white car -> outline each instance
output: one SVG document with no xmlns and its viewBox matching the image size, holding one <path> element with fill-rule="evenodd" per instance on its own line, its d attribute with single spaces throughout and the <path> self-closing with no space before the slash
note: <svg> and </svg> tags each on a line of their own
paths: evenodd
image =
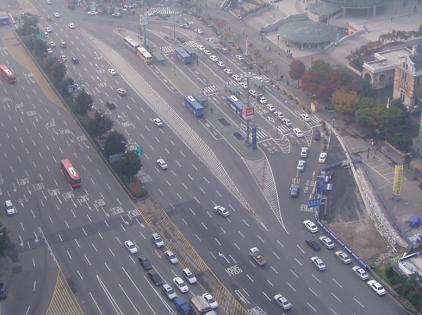
<svg viewBox="0 0 422 315">
<path fill-rule="evenodd" d="M 155 118 L 152 120 L 154 124 L 158 127 L 163 127 L 164 125 L 163 121 L 159 118 Z"/>
<path fill-rule="evenodd" d="M 316 233 L 318 232 L 318 228 L 315 223 L 310 220 L 306 220 L 303 222 L 306 228 L 312 233 Z"/>
<path fill-rule="evenodd" d="M 52 54 L 53 52 L 52 48 L 47 48 L 47 54 Z"/>
<path fill-rule="evenodd" d="M 75 29 L 76 27 L 77 26 L 73 23 L 69 23 L 68 25 L 70 29 Z"/>
<path fill-rule="evenodd" d="M 308 114 L 304 113 L 299 115 L 301 116 L 300 117 L 306 122 L 310 122 L 311 120 L 310 116 Z"/>
<path fill-rule="evenodd" d="M 385 295 L 386 293 L 386 291 L 380 283 L 375 280 L 369 280 L 367 283 L 371 288 L 372 289 L 380 296 Z"/>
<path fill-rule="evenodd" d="M 242 80 L 242 77 L 236 74 L 233 74 L 232 77 L 234 80 L 238 82 Z"/>
<path fill-rule="evenodd" d="M 248 88 L 248 83 L 243 81 L 244 82 L 240 82 L 239 84 L 243 89 L 247 90 Z"/>
<path fill-rule="evenodd" d="M 232 71 L 230 68 L 227 68 L 223 69 L 224 72 L 229 75 L 232 75 L 233 72 Z"/>
<path fill-rule="evenodd" d="M 271 104 L 266 104 L 265 107 L 271 112 L 272 112 L 276 111 L 276 107 Z"/>
<path fill-rule="evenodd" d="M 197 279 L 190 269 L 186 268 L 182 269 L 183 275 L 188 282 L 188 283 L 192 285 L 193 284 L 197 283 Z"/>
<path fill-rule="evenodd" d="M 165 170 L 169 167 L 168 166 L 164 159 L 161 158 L 156 161 L 156 162 L 159 167 L 163 170 Z"/>
<path fill-rule="evenodd" d="M 46 28 L 46 32 L 49 33 L 51 33 L 53 31 L 51 26 L 47 26 Z"/>
<path fill-rule="evenodd" d="M 319 271 L 323 271 L 327 269 L 326 265 L 325 264 L 322 259 L 316 256 L 312 257 L 311 256 L 311 260 L 315 266 Z"/>
<path fill-rule="evenodd" d="M 204 51 L 205 50 L 205 46 L 201 45 L 197 45 L 197 47 L 200 51 Z"/>
<path fill-rule="evenodd" d="M 208 56 L 211 55 L 211 51 L 207 50 L 203 50 L 203 53 Z"/>
<path fill-rule="evenodd" d="M 305 158 L 307 158 L 309 149 L 307 148 L 309 147 L 301 147 L 300 156 L 300 157 Z"/>
<path fill-rule="evenodd" d="M 245 58 L 241 55 L 237 55 L 235 56 L 237 60 L 238 59 L 240 61 L 244 61 Z"/>
<path fill-rule="evenodd" d="M 303 138 L 304 136 L 303 132 L 298 128 L 293 128 L 293 131 L 296 137 L 299 138 Z"/>
<path fill-rule="evenodd" d="M 111 68 L 110 67 L 107 71 L 112 75 L 114 76 L 117 75 L 117 71 L 115 69 Z"/>
<path fill-rule="evenodd" d="M 318 163 L 324 163 L 326 162 L 327 154 L 326 152 L 321 152 L 318 159 Z"/>
<path fill-rule="evenodd" d="M 16 210 L 14 206 L 13 205 L 11 200 L 6 200 L 5 203 L 5 211 L 7 215 L 12 215 L 16 214 Z"/>
<path fill-rule="evenodd" d="M 136 246 L 131 240 L 128 240 L 124 242 L 124 246 L 126 247 L 129 252 L 129 253 L 134 254 L 138 253 L 138 250 Z"/>
<path fill-rule="evenodd" d="M 224 68 L 226 66 L 224 62 L 222 61 L 217 61 L 216 63 L 220 68 Z"/>
<path fill-rule="evenodd" d="M 215 309 L 219 306 L 216 300 L 215 299 L 210 293 L 206 292 L 207 293 L 202 294 L 202 296 L 211 308 L 211 309 Z"/>
<path fill-rule="evenodd" d="M 280 119 L 282 120 L 284 118 L 284 114 L 282 112 L 278 111 L 274 111 L 274 115 L 275 115 Z"/>
<path fill-rule="evenodd" d="M 297 170 L 300 171 L 304 171 L 306 165 L 306 161 L 304 160 L 299 160 L 297 164 Z"/>
<path fill-rule="evenodd" d="M 178 289 L 181 293 L 185 293 L 189 292 L 189 288 L 182 278 L 180 277 L 175 277 L 174 279 L 173 277 L 173 282 Z"/>
<path fill-rule="evenodd" d="M 334 242 L 328 237 L 326 236 L 323 236 L 319 237 L 319 239 L 324 246 L 328 249 L 333 249 L 335 246 Z"/>
<path fill-rule="evenodd" d="M 53 48 L 53 47 L 57 47 L 56 46 L 55 42 L 51 40 L 50 42 L 49 40 L 49 46 Z"/>
<path fill-rule="evenodd" d="M 351 258 L 344 252 L 340 250 L 341 251 L 336 251 L 335 254 L 338 258 L 339 259 L 345 264 L 350 264 L 351 262 Z"/>
<path fill-rule="evenodd" d="M 119 88 L 118 87 L 117 92 L 120 96 L 126 96 L 127 94 L 126 90 L 123 89 L 123 88 Z"/>
<path fill-rule="evenodd" d="M 259 103 L 263 104 L 267 104 L 268 102 L 266 98 L 264 97 L 260 97 L 258 101 L 259 101 Z"/>
<path fill-rule="evenodd" d="M 54 17 L 58 18 L 62 17 L 61 16 L 59 12 L 54 12 L 53 16 L 54 14 Z"/>
<path fill-rule="evenodd" d="M 158 248 L 163 248 L 164 246 L 164 242 L 161 237 L 158 233 L 153 233 L 152 236 L 152 241 L 156 246 Z"/>
<path fill-rule="evenodd" d="M 282 121 L 287 127 L 291 127 L 292 125 L 291 121 L 289 120 L 291 119 L 286 118 L 282 118 Z"/>
<path fill-rule="evenodd" d="M 172 251 L 168 250 L 164 252 L 164 254 L 170 262 L 172 264 L 176 264 L 178 263 L 178 259 Z"/>
<path fill-rule="evenodd" d="M 256 97 L 257 96 L 257 92 L 255 90 L 251 89 L 249 90 L 248 91 L 248 92 L 251 96 Z"/>
<path fill-rule="evenodd" d="M 98 15 L 98 12 L 96 11 L 88 11 L 87 14 L 90 15 Z"/>
<path fill-rule="evenodd" d="M 276 294 L 274 297 L 275 302 L 284 310 L 288 310 L 292 308 L 293 306 L 284 296 L 280 294 Z"/>
<path fill-rule="evenodd" d="M 52 1 L 51 0 L 47 0 L 47 4 L 50 5 L 52 5 Z"/>
<path fill-rule="evenodd" d="M 165 283 L 162 286 L 162 290 L 165 295 L 166 295 L 169 300 L 172 300 L 176 298 L 177 296 L 177 295 L 173 289 L 169 284 Z"/>
<path fill-rule="evenodd" d="M 220 205 L 215 205 L 213 209 L 220 215 L 224 217 L 228 217 L 229 215 L 229 211 L 224 207 Z"/>
<path fill-rule="evenodd" d="M 218 61 L 218 57 L 214 55 L 210 55 L 209 58 L 209 59 L 215 62 Z"/>
<path fill-rule="evenodd" d="M 369 277 L 368 273 L 362 268 L 359 266 L 354 266 L 352 269 L 355 274 L 362 280 L 364 281 L 368 279 Z"/>
</svg>

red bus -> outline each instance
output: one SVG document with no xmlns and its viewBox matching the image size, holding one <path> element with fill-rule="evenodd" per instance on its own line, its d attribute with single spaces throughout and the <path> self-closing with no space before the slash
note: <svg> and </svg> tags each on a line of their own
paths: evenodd
<svg viewBox="0 0 422 315">
<path fill-rule="evenodd" d="M 0 64 L 0 73 L 5 79 L 8 83 L 14 83 L 16 82 L 16 78 L 13 72 L 4 64 Z"/>
<path fill-rule="evenodd" d="M 81 179 L 79 175 L 74 168 L 70 160 L 68 159 L 64 159 L 60 161 L 61 168 L 65 176 L 70 184 L 73 188 L 80 187 L 81 185 Z"/>
</svg>

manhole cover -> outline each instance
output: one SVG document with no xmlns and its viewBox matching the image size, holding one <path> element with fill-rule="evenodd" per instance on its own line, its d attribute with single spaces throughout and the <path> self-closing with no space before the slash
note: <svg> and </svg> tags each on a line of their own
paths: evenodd
<svg viewBox="0 0 422 315">
<path fill-rule="evenodd" d="M 238 132 L 234 132 L 236 133 L 233 133 L 234 137 L 238 140 L 243 140 L 244 139 L 243 135 Z"/>
<path fill-rule="evenodd" d="M 231 125 L 230 124 L 225 118 L 219 118 L 218 121 L 224 126 L 226 127 Z"/>
</svg>

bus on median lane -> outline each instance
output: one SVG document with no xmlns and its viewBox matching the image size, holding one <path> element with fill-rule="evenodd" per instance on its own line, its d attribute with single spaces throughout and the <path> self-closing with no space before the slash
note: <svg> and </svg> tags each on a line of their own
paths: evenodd
<svg viewBox="0 0 422 315">
<path fill-rule="evenodd" d="M 81 185 L 81 179 L 79 174 L 77 173 L 69 159 L 64 159 L 60 161 L 61 168 L 63 173 L 70 184 L 73 188 L 80 187 Z"/>
<path fill-rule="evenodd" d="M 184 105 L 193 113 L 195 117 L 199 118 L 203 117 L 204 113 L 204 106 L 200 103 L 192 96 L 185 96 L 184 99 Z"/>
<path fill-rule="evenodd" d="M 128 36 L 124 37 L 124 42 L 126 45 L 127 46 L 136 53 L 139 46 L 140 46 L 139 42 Z"/>
<path fill-rule="evenodd" d="M 137 48 L 137 54 L 144 62 L 144 63 L 148 65 L 151 64 L 152 60 L 152 56 L 150 52 L 148 52 L 148 50 L 144 47 L 142 46 Z"/>
</svg>

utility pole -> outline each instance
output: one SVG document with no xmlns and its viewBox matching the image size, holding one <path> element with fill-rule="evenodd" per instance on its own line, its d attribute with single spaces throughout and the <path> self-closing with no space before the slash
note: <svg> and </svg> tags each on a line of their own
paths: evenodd
<svg viewBox="0 0 422 315">
<path fill-rule="evenodd" d="M 250 120 L 246 120 L 247 131 L 246 134 L 246 144 L 248 144 L 250 143 L 249 139 L 250 135 Z M 246 73 L 245 72 L 245 77 L 246 75 L 248 90 L 249 88 L 250 72 Z M 250 104 L 250 95 L 248 91 L 247 93 L 247 105 L 249 108 Z"/>
<path fill-rule="evenodd" d="M 145 1 L 142 1 L 142 12 L 140 16 L 140 28 L 142 29 L 143 37 L 143 42 L 142 44 L 145 48 L 147 45 L 147 15 L 145 11 Z"/>
</svg>

